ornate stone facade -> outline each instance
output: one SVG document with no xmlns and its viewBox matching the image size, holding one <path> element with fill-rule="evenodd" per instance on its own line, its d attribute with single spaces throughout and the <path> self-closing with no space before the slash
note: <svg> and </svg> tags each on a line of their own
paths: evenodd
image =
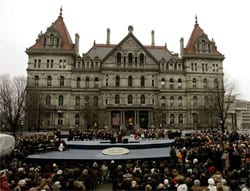
<svg viewBox="0 0 250 191">
<path fill-rule="evenodd" d="M 180 55 L 172 53 L 166 46 L 156 46 L 154 42 L 154 31 L 152 31 L 152 44 L 148 46 L 143 45 L 134 35 L 132 26 L 128 26 L 128 34 L 117 44 L 110 44 L 110 29 L 107 30 L 107 39 L 106 44 L 94 44 L 87 53 L 79 55 L 79 35 L 75 34 L 75 43 L 73 43 L 62 17 L 62 11 L 59 16 L 46 32 L 40 34 L 35 44 L 26 50 L 28 56 L 26 121 L 30 129 L 54 129 L 114 127 L 131 129 L 140 127 L 145 128 L 155 127 L 184 129 L 205 127 L 215 125 L 216 121 L 208 115 L 209 92 L 217 86 L 223 84 L 223 64 L 224 56 L 218 51 L 214 41 L 210 40 L 200 27 L 196 19 L 193 31 L 185 48 L 183 38 L 180 42 Z"/>
</svg>

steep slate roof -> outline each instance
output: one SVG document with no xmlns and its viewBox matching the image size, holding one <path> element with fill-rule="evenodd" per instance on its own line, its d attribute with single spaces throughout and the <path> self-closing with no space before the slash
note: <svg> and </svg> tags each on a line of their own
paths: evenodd
<svg viewBox="0 0 250 191">
<path fill-rule="evenodd" d="M 193 31 L 192 32 L 188 42 L 185 48 L 184 49 L 184 54 L 195 54 L 197 53 L 195 48 L 195 44 L 198 39 L 202 36 L 206 36 L 207 40 L 208 39 L 207 34 L 202 30 L 204 29 L 201 29 L 197 21 L 197 16 L 196 19 Z M 211 43 L 211 52 L 212 54 L 222 56 L 222 55 L 218 50 L 217 52 L 217 48 L 214 42 L 209 40 Z"/>
<path fill-rule="evenodd" d="M 46 35 L 46 34 L 51 27 L 59 33 L 62 40 L 61 49 L 62 50 L 72 50 L 74 46 L 74 45 L 71 38 L 67 28 L 63 20 L 62 13 L 62 9 L 60 9 L 60 14 L 55 22 L 49 27 L 45 33 L 41 34 L 34 45 L 29 48 L 32 49 L 39 49 L 43 48 L 43 40 L 42 36 Z"/>
<path fill-rule="evenodd" d="M 165 59 L 167 61 L 171 59 L 169 58 L 175 59 L 174 57 L 165 46 L 147 46 L 145 47 L 159 62 L 162 58 Z"/>
<path fill-rule="evenodd" d="M 116 45 L 104 44 L 95 44 L 94 42 L 94 45 L 92 47 L 87 53 L 88 56 L 93 59 L 96 57 L 98 57 L 102 60 Z"/>
</svg>

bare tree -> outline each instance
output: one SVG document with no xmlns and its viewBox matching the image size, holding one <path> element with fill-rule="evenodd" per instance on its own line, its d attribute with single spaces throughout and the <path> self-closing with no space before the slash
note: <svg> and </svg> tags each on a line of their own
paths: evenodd
<svg viewBox="0 0 250 191">
<path fill-rule="evenodd" d="M 89 96 L 86 96 L 85 99 L 84 117 L 85 126 L 87 127 L 87 129 L 95 127 L 95 125 L 98 125 L 98 111 L 97 113 L 98 109 L 98 99 L 97 101 L 94 97 L 92 100 Z"/>
<path fill-rule="evenodd" d="M 29 89 L 29 91 L 27 91 L 26 98 L 26 114 L 25 112 L 26 123 L 28 127 L 29 131 L 34 130 L 38 131 L 39 132 L 41 127 L 41 123 L 43 119 L 43 115 L 42 115 L 44 110 L 44 106 L 42 102 L 42 96 L 40 92 L 38 91 L 33 91 Z"/>
<path fill-rule="evenodd" d="M 218 126 L 220 126 L 222 133 L 226 132 L 225 131 L 225 126 L 226 120 L 228 116 L 229 110 L 232 104 L 235 100 L 238 95 L 236 92 L 236 88 L 235 83 L 231 82 L 229 78 L 230 77 L 224 77 L 224 81 L 220 81 L 217 79 L 215 79 L 213 89 L 211 89 L 209 94 L 210 104 L 210 111 L 212 111 Z"/>
<path fill-rule="evenodd" d="M 25 94 L 26 78 L 23 76 L 19 76 L 11 78 L 10 75 L 6 74 L 2 74 L 1 76 L 0 74 L 0 110 L 2 118 L 2 122 L 7 130 L 11 132 L 15 136 L 17 130 L 23 126 L 24 109 L 25 99 Z"/>
</svg>

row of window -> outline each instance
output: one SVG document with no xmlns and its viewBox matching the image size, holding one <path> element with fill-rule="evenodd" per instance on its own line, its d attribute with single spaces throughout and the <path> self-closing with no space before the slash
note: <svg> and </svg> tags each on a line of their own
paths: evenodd
<svg viewBox="0 0 250 191">
<path fill-rule="evenodd" d="M 171 113 L 169 116 L 169 124 L 172 125 L 176 124 L 183 125 L 184 123 L 184 114 L 180 113 L 181 114 L 177 114 Z M 58 125 L 61 126 L 63 125 L 64 118 L 63 113 L 58 113 Z M 75 125 L 80 125 L 80 114 L 76 113 L 74 117 L 75 121 Z M 198 122 L 198 116 L 195 112 L 192 116 L 192 120 L 193 124 L 197 124 Z M 166 114 L 163 114 L 162 119 L 162 124 L 167 124 L 167 118 Z M 48 119 L 47 125 L 50 125 L 50 121 Z M 50 118 L 50 115 L 47 115 L 47 118 Z"/>
<path fill-rule="evenodd" d="M 128 63 L 129 64 L 135 63 L 135 64 L 139 63 L 140 64 L 144 64 L 145 62 L 145 58 L 146 60 L 144 53 L 140 53 L 138 57 L 133 55 L 133 53 L 129 53 L 126 55 L 122 55 L 122 53 L 121 52 L 117 52 L 116 55 L 116 62 L 118 65 L 123 63 L 124 64 Z"/>
<path fill-rule="evenodd" d="M 207 63 L 203 63 L 202 62 L 201 67 L 202 72 L 208 72 L 208 64 Z M 193 71 L 197 72 L 198 70 L 198 64 L 196 63 L 191 63 L 191 71 Z M 218 64 L 212 64 L 212 72 L 218 72 L 219 71 Z"/>
<path fill-rule="evenodd" d="M 171 62 L 169 63 L 161 63 L 160 67 L 161 65 L 161 70 L 177 71 L 182 71 L 183 70 L 182 63 L 175 63 Z"/>
<path fill-rule="evenodd" d="M 65 83 L 65 79 L 64 76 L 60 76 L 59 83 L 60 87 L 63 87 Z M 133 87 L 133 80 L 132 76 L 128 76 L 128 87 Z M 174 89 L 174 80 L 175 79 L 171 78 L 169 80 L 169 87 L 170 89 Z M 52 76 L 48 76 L 47 79 L 47 86 L 50 87 L 52 86 Z M 115 86 L 118 87 L 120 87 L 120 77 L 118 76 L 116 76 L 115 82 Z M 142 75 L 140 80 L 141 82 L 140 87 L 145 87 L 145 77 L 143 76 Z M 194 78 L 192 80 L 192 86 L 193 88 L 197 88 L 197 80 L 198 79 Z M 203 80 L 203 88 L 208 88 L 208 81 L 205 77 Z M 177 81 L 177 85 L 179 89 L 182 88 L 182 80 L 180 77 Z M 76 80 L 76 87 L 79 88 L 80 88 L 81 79 L 79 76 Z M 98 87 L 99 85 L 99 80 L 97 76 L 94 80 L 94 87 Z M 166 88 L 166 82 L 164 78 L 162 78 L 161 81 L 161 86 L 162 88 Z M 90 82 L 90 78 L 88 77 L 86 77 L 85 82 L 85 86 L 88 87 L 89 87 Z M 35 86 L 39 86 L 39 76 L 35 76 Z M 214 79 L 214 87 L 218 87 L 218 80 L 216 79 Z M 154 80 L 152 80 L 152 87 L 154 87 Z M 106 86 L 108 86 L 108 79 L 106 82 Z"/>
<path fill-rule="evenodd" d="M 89 106 L 98 106 L 98 96 L 94 96 L 92 101 L 89 96 L 85 96 L 85 103 L 84 103 L 86 107 Z M 63 95 L 59 95 L 58 100 L 58 106 L 61 106 L 61 108 L 64 104 L 64 97 Z M 48 106 L 52 105 L 51 104 L 51 96 L 49 95 L 47 95 L 45 99 L 45 104 Z M 75 104 L 77 107 L 80 106 L 80 96 L 76 96 L 75 100 Z"/>
<path fill-rule="evenodd" d="M 84 105 L 87 106 L 98 106 L 98 100 L 99 102 L 98 96 L 94 96 L 92 101 L 89 96 L 85 96 L 84 101 Z M 64 104 L 64 97 L 63 95 L 59 95 L 58 100 L 58 106 L 63 106 Z M 170 95 L 169 102 L 170 107 L 176 106 L 175 105 L 175 97 Z M 198 106 L 198 98 L 197 96 L 193 96 L 192 99 L 192 106 Z M 161 106 L 166 106 L 167 100 L 165 96 L 162 96 L 160 100 Z M 45 104 L 48 106 L 52 105 L 51 104 L 51 96 L 47 94 Z M 183 106 L 183 98 L 182 96 L 178 96 L 177 101 L 178 106 Z M 75 99 L 75 106 L 78 107 L 80 106 L 80 96 L 76 96 Z M 133 104 L 133 97 L 132 95 L 128 95 L 127 100 L 127 104 Z M 140 98 L 140 104 L 146 104 L 146 100 L 145 95 L 141 95 Z M 120 104 L 121 98 L 120 100 L 120 95 L 115 95 L 115 104 Z M 204 105 L 208 106 L 209 103 L 208 96 L 204 96 Z M 106 98 L 106 104 L 108 104 L 108 100 Z M 153 105 L 153 100 L 152 103 Z"/>
<path fill-rule="evenodd" d="M 49 68 L 54 68 L 54 60 L 52 59 L 47 59 L 46 63 L 46 67 Z M 34 68 L 41 68 L 41 59 L 34 59 Z M 65 70 L 66 66 L 66 60 L 64 59 L 60 59 L 59 62 L 59 68 L 64 68 Z"/>
<path fill-rule="evenodd" d="M 87 61 L 77 61 L 77 62 L 73 64 L 73 68 L 79 69 L 83 68 L 84 69 L 89 69 L 100 68 L 100 61 L 96 61 L 94 62 L 91 60 Z"/>
</svg>

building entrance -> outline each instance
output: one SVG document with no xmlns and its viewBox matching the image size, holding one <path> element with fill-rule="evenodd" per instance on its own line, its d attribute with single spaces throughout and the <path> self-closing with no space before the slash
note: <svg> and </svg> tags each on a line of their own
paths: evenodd
<svg viewBox="0 0 250 191">
<path fill-rule="evenodd" d="M 125 128 L 127 130 L 132 131 L 136 128 L 144 128 L 144 129 L 148 128 L 151 121 L 152 112 L 147 110 L 113 110 L 109 112 L 109 125 L 114 128 L 121 129 Z"/>
<path fill-rule="evenodd" d="M 148 111 L 140 111 L 139 114 L 139 124 L 140 128 L 144 128 L 144 129 L 148 127 L 148 123 L 149 119 L 147 118 L 149 118 Z"/>
<path fill-rule="evenodd" d="M 125 124 L 127 129 L 130 130 L 132 130 L 134 128 L 135 120 L 135 112 L 133 111 L 125 111 L 125 120 L 126 124 Z"/>
</svg>

